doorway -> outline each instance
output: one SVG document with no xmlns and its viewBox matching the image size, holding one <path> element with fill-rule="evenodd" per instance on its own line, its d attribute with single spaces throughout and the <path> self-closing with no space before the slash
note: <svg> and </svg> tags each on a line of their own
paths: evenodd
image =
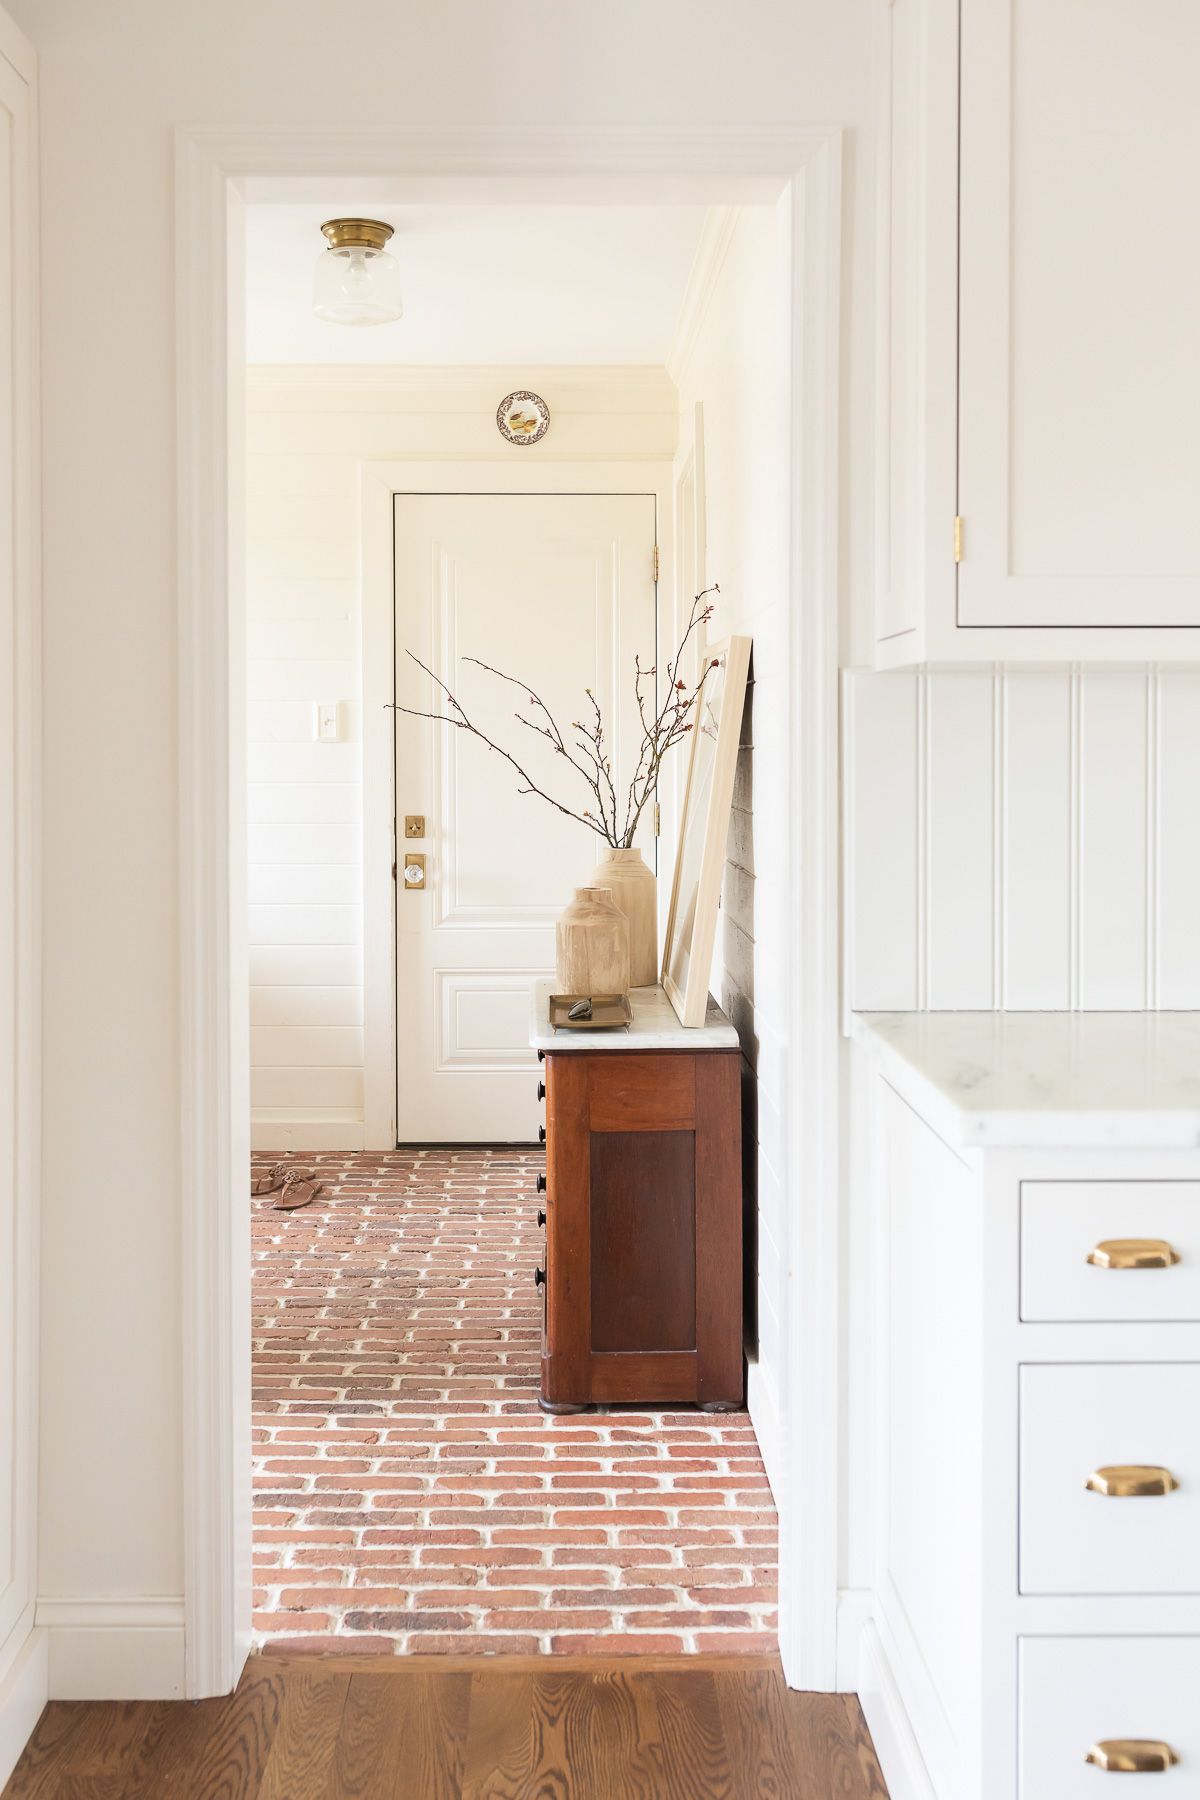
<svg viewBox="0 0 1200 1800">
<path fill-rule="evenodd" d="M 785 618 L 796 620 L 784 664 L 793 700 L 785 760 L 802 828 L 788 850 L 793 896 L 809 928 L 790 969 L 783 1047 L 798 1058 L 787 1085 L 797 1098 L 780 1141 L 793 1179 L 811 1180 L 812 1205 L 790 1215 L 788 1261 L 802 1270 L 803 1302 L 789 1307 L 780 1367 L 792 1371 L 788 1465 L 793 1470 L 792 1627 L 783 1631 L 789 1676 L 822 1686 L 832 1681 L 836 1555 L 835 1492 L 836 1410 L 827 1387 L 836 1367 L 836 1129 L 835 888 L 832 880 L 835 819 L 836 472 L 838 135 L 824 130 L 731 134 L 706 129 L 631 145 L 627 133 L 585 147 L 510 145 L 502 138 L 454 150 L 454 169 L 479 166 L 494 196 L 504 183 L 591 181 L 591 197 L 642 187 L 645 168 L 654 169 L 658 192 L 712 193 L 712 171 L 726 156 L 739 172 L 723 188 L 773 203 L 782 194 L 792 223 L 779 286 L 787 298 L 790 378 L 779 383 L 788 422 Z M 226 225 L 239 226 L 233 181 L 271 184 L 299 150 L 255 137 L 185 136 L 180 157 L 182 574 L 182 765 L 184 857 L 184 1192 L 189 1196 L 184 1251 L 189 1300 L 185 1331 L 188 1426 L 189 1687 L 194 1694 L 222 1690 L 236 1670 L 247 1601 L 235 1578 L 246 1515 L 233 1452 L 245 1417 L 235 1326 L 239 1312 L 234 1194 L 239 1181 L 239 1055 L 236 1007 L 211 1009 L 210 996 L 236 992 L 236 854 L 233 915 L 228 912 L 229 799 L 207 760 L 226 741 L 227 693 L 222 677 L 225 614 L 212 612 L 211 594 L 223 590 L 228 491 L 223 398 L 230 361 L 224 323 Z M 304 166 L 346 169 L 348 154 L 398 169 L 442 172 L 446 146 L 430 148 L 417 133 L 386 145 L 304 147 Z"/>
<path fill-rule="evenodd" d="M 571 722 L 582 717 L 590 690 L 610 725 L 614 786 L 622 793 L 632 776 L 641 731 L 629 673 L 637 657 L 648 670 L 656 661 L 657 501 L 655 493 L 524 492 L 394 495 L 394 788 L 399 870 L 393 886 L 396 953 L 396 1143 L 535 1142 L 540 1116 L 528 1032 L 531 985 L 554 968 L 554 922 L 572 888 L 587 881 L 601 842 L 580 819 L 591 797 L 577 774 L 541 735 L 513 724 L 518 702 L 535 693 L 571 740 Z M 452 691 L 481 733 L 516 756 L 535 794 L 511 765 L 466 731 L 413 716 L 408 707 L 453 718 L 444 690 Z M 654 867 L 653 817 L 648 815 L 637 843 Z M 570 816 L 544 803 L 543 794 L 569 808 Z"/>
</svg>

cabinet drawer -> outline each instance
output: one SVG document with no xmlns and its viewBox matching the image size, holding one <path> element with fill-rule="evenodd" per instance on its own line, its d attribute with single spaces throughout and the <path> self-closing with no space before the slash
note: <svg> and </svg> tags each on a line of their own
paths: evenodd
<svg viewBox="0 0 1200 1800">
<path fill-rule="evenodd" d="M 1034 1181 L 1021 1184 L 1021 1317 L 1030 1321 L 1200 1321 L 1200 1181 Z M 1160 1240 L 1179 1260 L 1160 1268 L 1103 1267 L 1105 1260 L 1119 1262 L 1131 1240 Z M 1090 1264 L 1087 1257 L 1103 1244 L 1120 1246 Z"/>
<path fill-rule="evenodd" d="M 1085 1760 L 1092 1746 L 1107 1740 L 1136 1739 L 1146 1744 L 1165 1743 L 1179 1760 L 1164 1780 L 1145 1791 L 1115 1784 L 1116 1794 L 1195 1795 L 1200 1781 L 1200 1709 L 1195 1702 L 1200 1685 L 1200 1639 L 1179 1637 L 1027 1638 L 1021 1641 L 1019 1665 L 1019 1800 L 1095 1800 L 1109 1791 L 1100 1769 Z"/>
<path fill-rule="evenodd" d="M 1200 1363 L 1027 1365 L 1020 1372 L 1020 1591 L 1026 1594 L 1175 1594 L 1200 1592 Z M 1163 1495 L 1119 1498 L 1089 1490 L 1086 1484 L 1098 1469 L 1132 1467 L 1167 1469 L 1179 1486 Z"/>
</svg>

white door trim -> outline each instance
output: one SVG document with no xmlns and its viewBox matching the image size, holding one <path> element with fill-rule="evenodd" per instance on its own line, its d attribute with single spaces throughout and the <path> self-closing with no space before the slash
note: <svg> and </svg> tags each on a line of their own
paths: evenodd
<svg viewBox="0 0 1200 1800">
<path fill-rule="evenodd" d="M 394 648 L 393 497 L 399 493 L 644 493 L 655 495 L 663 583 L 669 579 L 671 539 L 671 462 L 665 459 L 555 463 L 541 459 L 534 465 L 443 458 L 436 462 L 414 459 L 363 464 L 361 479 L 361 588 L 363 715 L 364 1149 L 395 1149 L 397 1076 L 395 922 L 396 884 L 393 879 L 395 806 L 394 717 L 387 709 L 394 698 Z"/>
<path fill-rule="evenodd" d="M 257 196 L 281 178 L 377 175 L 458 180 L 464 192 L 569 193 L 573 181 L 608 199 L 636 198 L 651 176 L 660 195 L 707 201 L 788 199 L 792 213 L 790 415 L 792 518 L 788 606 L 794 706 L 789 748 L 795 911 L 806 927 L 786 975 L 793 1105 L 788 1177 L 793 1225 L 787 1250 L 794 1301 L 788 1318 L 780 1642 L 789 1681 L 815 1690 L 835 1684 L 837 1577 L 838 1271 L 837 754 L 836 729 L 839 323 L 842 246 L 840 130 L 832 127 L 723 126 L 322 134 L 190 128 L 177 135 L 177 293 L 181 1131 L 186 1651 L 187 1692 L 194 1697 L 230 1691 L 245 1657 L 250 1629 L 249 1282 L 245 1180 L 249 1110 L 239 786 L 242 773 L 240 536 L 236 386 L 240 378 L 240 292 L 230 293 L 241 239 L 238 212 L 248 182 Z"/>
</svg>

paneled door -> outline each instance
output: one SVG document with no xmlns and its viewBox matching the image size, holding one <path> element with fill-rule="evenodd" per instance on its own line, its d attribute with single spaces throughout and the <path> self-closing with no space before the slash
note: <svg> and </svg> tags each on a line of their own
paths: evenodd
<svg viewBox="0 0 1200 1800">
<path fill-rule="evenodd" d="M 527 494 L 395 495 L 395 670 L 397 706 L 450 711 L 434 681 L 413 662 L 410 652 L 443 680 L 477 726 L 518 760 L 532 785 L 577 813 L 597 806 L 583 778 L 538 730 L 546 703 L 571 746 L 594 719 L 589 688 L 614 731 L 608 748 L 616 793 L 629 784 L 641 737 L 633 688 L 635 654 L 649 668 L 656 657 L 655 498 L 652 494 Z M 397 1142 L 522 1142 L 537 1137 L 536 1060 L 527 1043 L 531 985 L 554 968 L 554 922 L 576 886 L 587 881 L 604 844 L 586 825 L 548 805 L 501 755 L 461 729 L 395 713 L 397 1049 Z M 638 842 L 653 863 L 653 819 L 645 818 Z M 423 820 L 423 837 L 406 836 L 406 818 Z M 474 658 L 516 679 L 506 682 L 465 659 Z M 423 886 L 407 874 L 423 856 Z"/>
</svg>

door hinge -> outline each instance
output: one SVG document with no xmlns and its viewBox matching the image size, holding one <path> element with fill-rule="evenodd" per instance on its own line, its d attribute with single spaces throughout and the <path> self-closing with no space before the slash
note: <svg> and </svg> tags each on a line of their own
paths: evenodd
<svg viewBox="0 0 1200 1800">
<path fill-rule="evenodd" d="M 657 584 L 660 577 L 660 553 L 657 544 L 653 547 L 652 560 L 652 575 L 653 581 Z"/>
<path fill-rule="evenodd" d="M 659 803 L 655 801 L 654 810 L 654 834 L 656 838 L 661 835 L 661 808 Z"/>
<path fill-rule="evenodd" d="M 956 515 L 954 519 L 954 533 L 953 537 L 954 551 L 954 560 L 957 565 L 963 560 L 963 519 L 961 515 Z"/>
</svg>

